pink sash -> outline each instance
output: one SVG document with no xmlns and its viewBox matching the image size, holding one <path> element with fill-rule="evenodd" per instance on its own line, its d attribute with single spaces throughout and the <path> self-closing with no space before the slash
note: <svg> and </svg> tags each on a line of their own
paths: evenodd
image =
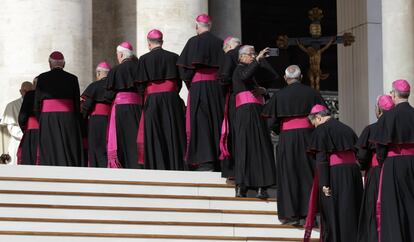
<svg viewBox="0 0 414 242">
<path fill-rule="evenodd" d="M 397 144 L 399 145 L 394 144 L 390 144 L 389 146 L 388 144 L 388 152 L 387 156 L 389 157 L 400 156 L 409 156 L 414 155 L 414 144 Z"/>
<path fill-rule="evenodd" d="M 162 81 L 156 81 L 148 83 L 148 84 L 146 88 L 144 102 L 145 103 L 148 96 L 149 95 L 156 93 L 169 92 L 176 92 L 178 91 L 177 82 L 174 80 L 164 80 Z M 145 120 L 144 116 L 145 114 L 144 109 L 143 107 L 140 120 L 137 138 L 138 158 L 138 163 L 143 165 L 145 160 L 145 156 L 144 154 L 145 150 L 144 143 L 145 128 L 144 124 Z"/>
<path fill-rule="evenodd" d="M 96 103 L 96 104 L 93 111 L 92 110 L 91 116 L 99 115 L 108 116 L 110 114 L 111 110 L 111 105 L 106 104 L 102 103 Z"/>
<path fill-rule="evenodd" d="M 216 68 L 199 68 L 201 69 L 196 69 L 196 70 L 191 83 L 194 83 L 204 81 L 216 81 L 217 79 L 217 73 L 218 69 Z M 186 134 L 187 142 L 186 147 L 187 145 L 186 151 L 185 158 L 186 162 L 188 160 L 188 156 L 189 146 L 191 135 L 191 112 L 190 103 L 191 87 L 187 97 L 186 116 Z"/>
<path fill-rule="evenodd" d="M 374 151 L 372 157 L 370 167 L 375 167 L 379 166 L 379 164 L 376 153 Z"/>
<path fill-rule="evenodd" d="M 237 108 L 245 104 L 258 104 L 263 105 L 264 103 L 264 97 L 262 96 L 255 97 L 251 92 L 252 91 L 245 91 L 238 93 L 235 98 L 236 106 L 236 108 Z"/>
<path fill-rule="evenodd" d="M 219 159 L 222 160 L 231 157 L 230 150 L 229 152 L 228 145 L 229 123 L 229 106 L 230 92 L 229 90 L 226 94 L 225 101 L 224 113 L 221 131 L 220 144 L 220 154 Z"/>
<path fill-rule="evenodd" d="M 108 163 L 108 168 L 120 168 L 121 166 L 118 159 L 117 154 L 117 146 L 116 123 L 116 109 L 117 105 L 126 104 L 131 104 L 142 105 L 142 97 L 138 94 L 134 92 L 118 92 L 112 105 L 109 119 L 108 132 L 108 143 L 107 147 Z"/>
<path fill-rule="evenodd" d="M 71 99 L 44 99 L 42 103 L 42 107 L 41 112 L 72 112 L 74 111 L 74 107 L 73 102 Z"/>
<path fill-rule="evenodd" d="M 319 176 L 316 171 L 315 173 L 312 185 L 311 192 L 308 204 L 308 211 L 304 227 L 305 231 L 304 238 L 303 242 L 310 242 L 311 234 L 312 234 L 312 230 L 314 226 L 314 222 L 316 215 L 318 204 L 319 191 L 318 187 L 319 181 Z"/>
<path fill-rule="evenodd" d="M 39 123 L 36 117 L 32 116 L 28 118 L 27 126 L 27 130 L 35 129 L 39 129 Z"/>
<path fill-rule="evenodd" d="M 349 150 L 345 151 L 339 151 L 331 153 L 329 157 L 330 162 L 330 166 L 333 166 L 343 164 L 356 164 L 356 159 L 355 154 L 352 150 Z"/>
<path fill-rule="evenodd" d="M 313 128 L 313 127 L 306 116 L 302 116 L 304 117 L 293 117 L 283 118 L 282 120 L 281 131 L 284 131 L 294 129 L 298 129 Z"/>
</svg>

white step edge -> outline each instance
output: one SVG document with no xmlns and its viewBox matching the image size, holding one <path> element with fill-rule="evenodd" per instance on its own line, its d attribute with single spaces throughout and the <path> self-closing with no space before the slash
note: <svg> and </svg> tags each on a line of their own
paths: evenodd
<svg viewBox="0 0 414 242">
<path fill-rule="evenodd" d="M 186 186 L 168 186 L 168 184 L 160 186 L 146 185 L 130 185 L 108 184 L 73 183 L 45 182 L 8 181 L 2 181 L 0 177 L 0 187 L 7 189 L 20 190 L 47 191 L 81 192 L 98 192 L 119 193 L 142 194 L 151 194 L 174 195 L 208 196 L 235 197 L 235 192 L 234 188 L 228 187 L 208 187 Z"/>
<path fill-rule="evenodd" d="M 201 236 L 225 236 L 248 237 L 269 237 L 292 238 L 299 238 L 303 237 L 304 231 L 303 229 L 290 228 L 259 228 L 224 226 L 199 226 L 163 225 L 141 225 L 119 224 L 100 224 L 78 223 L 65 223 L 35 222 L 26 222 L 0 221 L 1 230 L 12 231 L 52 232 L 83 233 L 104 233 L 127 234 L 167 235 L 178 235 Z M 319 233 L 315 231 L 312 235 L 313 239 L 319 237 Z"/>
<path fill-rule="evenodd" d="M 33 204 L 46 204 L 69 205 L 111 206 L 134 207 L 151 207 L 174 208 L 190 208 L 213 209 L 229 209 L 246 210 L 269 211 L 277 211 L 277 206 L 276 202 L 268 202 L 257 200 L 258 201 L 228 200 L 189 199 L 161 198 L 122 197 L 117 197 L 101 196 L 97 197 L 91 196 L 77 196 L 55 195 L 49 195 L 3 194 L 0 193 L 0 201 L 3 203 L 13 203 L 24 204 L 29 202 Z"/>
<path fill-rule="evenodd" d="M 233 214 L 217 212 L 193 212 L 159 211 L 136 211 L 114 210 L 73 209 L 60 209 L 39 208 L 21 207 L 17 208 L 13 207 L 0 207 L 0 214 L 4 217 L 18 217 L 22 218 L 27 217 L 32 217 L 58 219 L 86 219 L 117 220 L 122 220 L 131 221 L 135 220 L 148 221 L 162 221 L 185 222 L 201 222 L 224 223 L 251 223 L 253 222 L 263 224 L 281 224 L 276 215 L 258 214 Z"/>
<path fill-rule="evenodd" d="M 105 180 L 143 181 L 164 182 L 202 183 L 225 184 L 225 178 L 221 178 L 221 173 L 217 172 L 178 171 L 151 170 L 135 169 L 120 169 L 98 168 L 69 167 L 47 166 L 36 166 L 14 165 L 5 165 L 0 167 L 0 176 L 7 177 L 32 177 L 55 178 L 80 179 Z"/>
</svg>

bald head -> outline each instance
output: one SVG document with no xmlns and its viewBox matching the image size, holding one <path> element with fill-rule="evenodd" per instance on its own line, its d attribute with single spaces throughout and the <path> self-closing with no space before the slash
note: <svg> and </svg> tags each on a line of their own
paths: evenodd
<svg viewBox="0 0 414 242">
<path fill-rule="evenodd" d="M 27 81 L 23 82 L 21 85 L 20 92 L 23 97 L 28 91 L 34 90 L 32 89 L 34 88 L 32 83 Z"/>
<path fill-rule="evenodd" d="M 287 83 L 290 84 L 294 82 L 300 81 L 302 77 L 300 67 L 296 65 L 291 65 L 287 67 L 285 71 L 285 75 L 284 77 Z"/>
</svg>

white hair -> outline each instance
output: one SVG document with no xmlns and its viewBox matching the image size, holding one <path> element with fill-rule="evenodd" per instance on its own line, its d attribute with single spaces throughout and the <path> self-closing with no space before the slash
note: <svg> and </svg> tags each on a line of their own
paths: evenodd
<svg viewBox="0 0 414 242">
<path fill-rule="evenodd" d="M 127 48 L 123 47 L 119 45 L 118 47 L 117 45 L 116 51 L 121 53 L 127 58 L 132 56 L 133 54 L 133 52 Z"/>
<path fill-rule="evenodd" d="M 197 26 L 200 27 L 201 27 L 205 28 L 210 29 L 212 24 L 211 23 L 211 22 L 206 23 L 202 22 L 198 22 L 196 21 Z"/>
<path fill-rule="evenodd" d="M 254 51 L 254 46 L 250 45 L 243 45 L 239 50 L 239 57 L 244 54 L 249 54 L 250 50 L 252 50 L 253 49 Z"/>
<path fill-rule="evenodd" d="M 59 67 L 63 68 L 64 67 L 65 61 L 64 59 L 60 60 L 54 60 L 56 59 L 49 58 L 49 60 L 50 66 L 55 67 Z"/>
<path fill-rule="evenodd" d="M 97 71 L 104 72 L 108 72 L 111 70 L 106 68 L 101 67 L 97 67 L 96 70 Z"/>
<path fill-rule="evenodd" d="M 301 76 L 301 71 L 299 67 L 300 66 L 294 65 L 290 65 L 292 66 L 287 67 L 285 71 L 285 74 L 286 78 L 299 80 Z"/>
<path fill-rule="evenodd" d="M 231 39 L 230 37 L 230 41 L 229 39 L 226 44 L 223 45 L 223 51 L 226 47 L 230 46 L 234 46 L 236 47 L 240 45 L 241 44 L 241 40 L 239 38 L 233 37 Z"/>
</svg>

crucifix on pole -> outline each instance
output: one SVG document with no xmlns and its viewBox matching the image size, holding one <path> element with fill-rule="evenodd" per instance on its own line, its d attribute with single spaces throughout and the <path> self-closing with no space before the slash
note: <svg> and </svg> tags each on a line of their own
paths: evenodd
<svg viewBox="0 0 414 242">
<path fill-rule="evenodd" d="M 282 35 L 277 38 L 276 42 L 277 46 L 281 49 L 286 49 L 290 46 L 297 46 L 304 52 L 309 56 L 309 64 L 308 77 L 311 83 L 311 87 L 317 90 L 321 89 L 320 88 L 320 80 L 328 79 L 329 73 L 322 73 L 320 66 L 322 54 L 325 51 L 332 45 L 337 44 L 342 44 L 345 46 L 349 46 L 355 41 L 355 37 L 350 33 L 345 33 L 340 36 L 322 36 L 321 25 L 320 21 L 323 17 L 323 13 L 321 9 L 316 7 L 309 10 L 308 15 L 309 18 L 312 22 L 309 27 L 311 37 L 304 37 L 290 38 L 286 35 Z"/>
</svg>

